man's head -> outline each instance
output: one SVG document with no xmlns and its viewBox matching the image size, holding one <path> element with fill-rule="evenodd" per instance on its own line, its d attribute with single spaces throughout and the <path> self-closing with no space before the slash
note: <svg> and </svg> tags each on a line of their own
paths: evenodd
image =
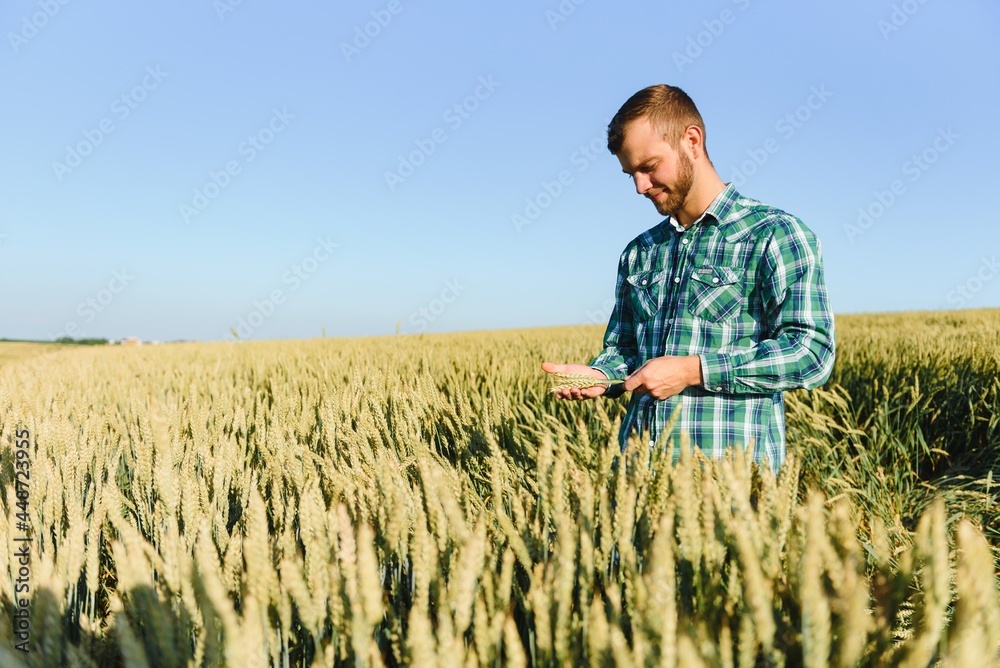
<svg viewBox="0 0 1000 668">
<path fill-rule="evenodd" d="M 681 137 L 689 126 L 694 125 L 700 129 L 704 141 L 705 128 L 702 117 L 691 98 L 680 88 L 663 84 L 658 84 L 643 89 L 632 95 L 622 106 L 610 122 L 608 128 L 608 150 L 616 156 L 620 151 L 627 132 L 628 123 L 641 118 L 648 118 L 666 141 L 674 148 L 678 148 Z"/>
<path fill-rule="evenodd" d="M 630 97 L 611 120 L 608 127 L 608 150 L 620 160 L 624 172 L 634 179 L 637 192 L 652 200 L 661 215 L 677 216 L 701 176 L 703 182 L 716 177 L 705 147 L 705 130 L 702 118 L 690 97 L 679 88 L 661 84 L 648 87 Z"/>
</svg>

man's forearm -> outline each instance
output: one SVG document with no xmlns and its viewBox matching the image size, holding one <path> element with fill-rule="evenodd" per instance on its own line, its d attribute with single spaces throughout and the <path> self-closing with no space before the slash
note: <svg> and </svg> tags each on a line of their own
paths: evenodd
<svg viewBox="0 0 1000 668">
<path fill-rule="evenodd" d="M 830 375 L 835 358 L 833 325 L 831 320 L 830 329 L 791 328 L 774 339 L 765 339 L 749 350 L 729 353 L 704 354 L 702 364 L 704 376 L 702 386 L 711 391 L 737 394 L 766 393 L 802 388 L 811 389 L 824 383 Z"/>
</svg>

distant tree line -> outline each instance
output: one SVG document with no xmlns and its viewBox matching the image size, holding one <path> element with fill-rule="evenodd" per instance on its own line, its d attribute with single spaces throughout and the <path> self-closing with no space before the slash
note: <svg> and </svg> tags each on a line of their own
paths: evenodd
<svg viewBox="0 0 1000 668">
<path fill-rule="evenodd" d="M 13 339 L 7 338 L 0 338 L 0 342 L 44 343 L 76 344 L 79 345 L 97 345 L 108 344 L 108 339 L 104 338 L 93 338 L 73 339 L 72 337 L 64 336 L 53 341 L 43 340 Z"/>
</svg>

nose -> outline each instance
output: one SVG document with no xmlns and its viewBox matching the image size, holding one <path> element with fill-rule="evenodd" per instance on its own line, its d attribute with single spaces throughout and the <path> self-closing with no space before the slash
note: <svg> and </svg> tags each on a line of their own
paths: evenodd
<svg viewBox="0 0 1000 668">
<path fill-rule="evenodd" d="M 633 176 L 637 194 L 644 195 L 651 187 L 651 183 L 649 177 L 640 172 L 636 172 Z"/>
</svg>

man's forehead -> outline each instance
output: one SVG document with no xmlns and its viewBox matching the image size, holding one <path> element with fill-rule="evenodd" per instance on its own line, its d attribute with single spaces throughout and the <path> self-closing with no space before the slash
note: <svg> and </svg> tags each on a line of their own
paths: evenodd
<svg viewBox="0 0 1000 668">
<path fill-rule="evenodd" d="M 635 169 L 652 160 L 662 158 L 669 148 L 667 142 L 663 141 L 658 141 L 655 143 L 649 143 L 636 147 L 631 148 L 636 152 L 630 156 L 628 147 L 624 146 L 622 151 L 619 155 L 619 160 L 622 165 L 622 171 L 628 175 L 630 172 L 629 167 Z M 630 165 L 629 157 L 634 161 Z"/>
<path fill-rule="evenodd" d="M 627 123 L 624 129 L 624 144 L 629 143 L 629 140 L 646 142 L 659 139 L 663 134 L 661 130 L 655 126 L 648 117 L 642 117 L 633 120 Z"/>
<path fill-rule="evenodd" d="M 650 124 L 647 118 L 632 120 L 626 127 L 622 145 L 621 157 L 627 155 L 634 160 L 634 165 L 638 166 L 651 159 L 659 157 L 670 149 L 666 135 L 658 128 Z"/>
</svg>

